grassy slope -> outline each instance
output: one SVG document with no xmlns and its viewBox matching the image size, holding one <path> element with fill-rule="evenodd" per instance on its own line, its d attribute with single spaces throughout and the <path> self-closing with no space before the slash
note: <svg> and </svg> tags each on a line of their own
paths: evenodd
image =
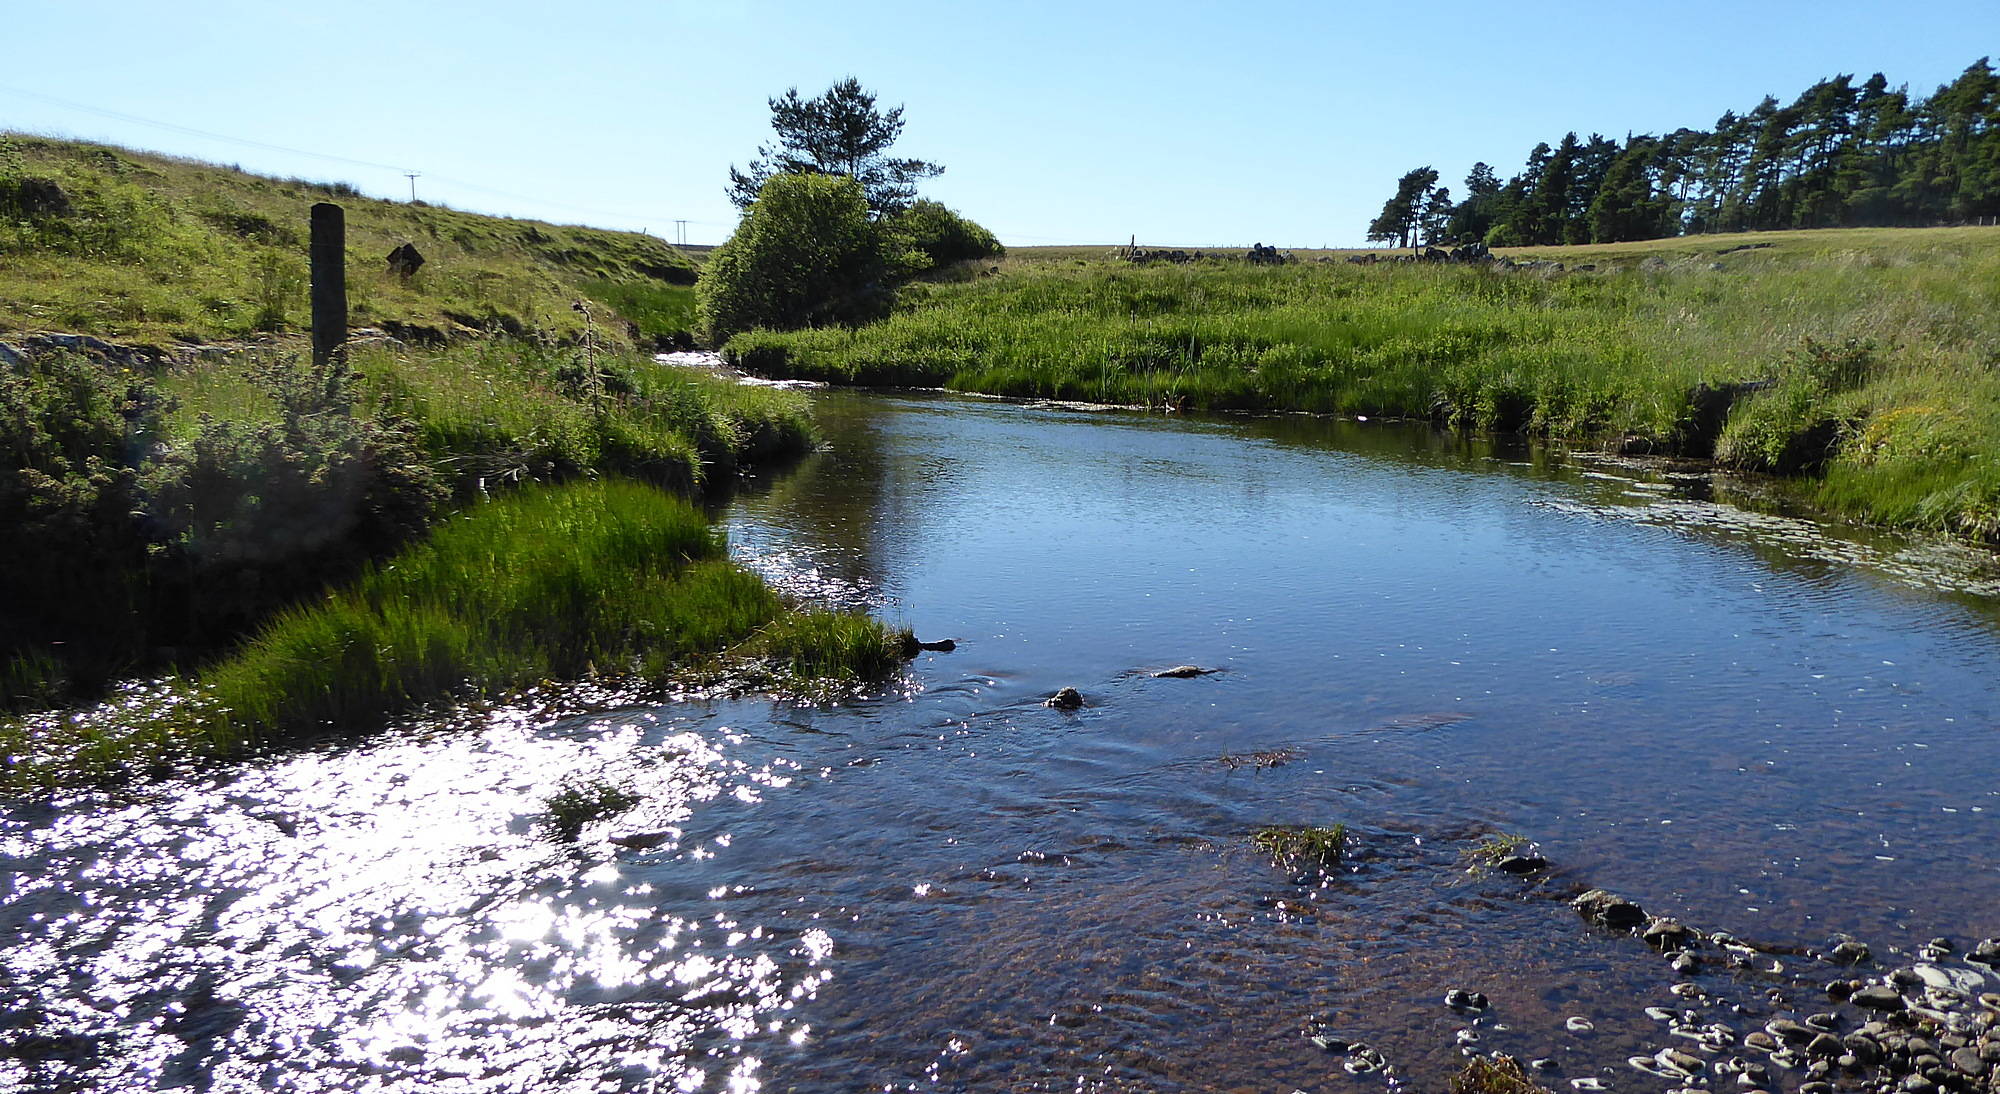
<svg viewBox="0 0 2000 1094">
<path fill-rule="evenodd" d="M 331 595 L 280 614 L 239 650 L 201 673 L 197 681 L 127 697 L 75 715 L 41 715 L 0 723 L 0 786 L 16 790 L 112 780 L 324 733 L 368 729 L 426 703 L 500 694 L 545 680 L 610 674 L 656 681 L 727 648 L 772 662 L 781 675 L 850 681 L 882 679 L 900 663 L 906 636 L 858 614 L 790 610 L 759 577 L 727 560 L 725 543 L 693 504 L 642 484 L 614 480 L 521 490 L 458 514 L 429 537 Z"/>
<path fill-rule="evenodd" d="M 448 334 L 493 327 L 574 336 L 584 321 L 570 303 L 592 297 L 651 336 L 686 327 L 692 289 L 669 282 L 691 274 L 693 262 L 665 242 L 640 234 L 484 216 L 444 208 L 360 197 L 344 187 L 252 175 L 230 168 L 92 144 L 0 134 L 0 177 L 54 179 L 72 205 L 68 214 L 0 219 L 0 336 L 37 331 L 79 332 L 157 345 L 237 339 L 306 327 L 305 260 L 310 205 L 333 200 L 346 209 L 349 295 L 354 327 L 406 323 Z M 405 241 L 414 243 L 428 263 L 407 283 L 387 271 L 387 253 Z M 599 332 L 620 343 L 632 337 L 623 323 L 604 323 Z"/>
<path fill-rule="evenodd" d="M 890 319 L 861 329 L 739 335 L 728 350 L 757 371 L 871 384 L 936 385 L 971 391 L 1203 409 L 1304 410 L 1431 418 L 1463 425 L 1672 449 L 1686 439 L 1696 386 L 1771 379 L 1775 389 L 1737 402 L 1717 454 L 1743 468 L 1824 471 L 1811 487 L 1818 503 L 1851 517 L 2000 538 L 2000 228 L 1762 233 L 1569 248 L 1523 248 L 1511 256 L 1595 265 L 1591 273 L 1308 262 L 1273 269 L 1232 262 L 1136 267 L 1105 260 L 1105 249 L 1028 249 L 1012 252 L 994 277 L 912 287 Z M 1829 370 L 1816 354 L 1843 353 L 1854 339 L 1854 362 Z"/>
</svg>

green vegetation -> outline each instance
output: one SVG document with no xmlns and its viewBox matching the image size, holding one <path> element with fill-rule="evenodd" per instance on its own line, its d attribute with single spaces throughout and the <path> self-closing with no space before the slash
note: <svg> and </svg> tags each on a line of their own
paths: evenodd
<svg viewBox="0 0 2000 1094">
<path fill-rule="evenodd" d="M 1005 249 L 991 232 L 934 201 L 918 200 L 890 220 L 889 229 L 900 241 L 924 256 L 928 269 L 942 270 L 957 263 L 997 258 L 1005 255 Z"/>
<path fill-rule="evenodd" d="M 275 610 L 345 579 L 424 532 L 449 498 L 473 500 L 521 483 L 618 473 L 686 493 L 746 465 L 805 451 L 813 441 L 804 400 L 791 393 L 745 387 L 693 370 L 665 368 L 643 358 L 540 343 L 484 341 L 440 351 L 357 346 L 348 367 L 317 369 L 289 357 L 246 353 L 184 365 L 138 368 L 62 354 L 38 354 L 0 367 L 0 546 L 11 562 L 1 570 L 0 706 L 27 708 L 100 691 L 113 680 L 172 662 L 190 666 L 223 650 Z"/>
<path fill-rule="evenodd" d="M 876 97 L 850 76 L 813 99 L 801 99 L 795 86 L 782 95 L 768 100 L 777 146 L 761 146 L 747 173 L 730 168 L 730 195 L 737 206 L 746 211 L 761 199 L 768 180 L 779 175 L 828 175 L 849 177 L 863 188 L 869 212 L 877 218 L 897 213 L 908 207 L 915 195 L 915 183 L 942 173 L 942 166 L 917 159 L 890 157 L 889 150 L 905 127 L 901 105 L 882 112 L 876 108 Z"/>
<path fill-rule="evenodd" d="M 1531 844 L 1526 837 L 1504 833 L 1496 833 L 1489 836 L 1478 844 L 1463 851 L 1460 856 L 1470 864 L 1470 868 L 1475 871 L 1488 867 L 1510 856 L 1519 854 Z"/>
<path fill-rule="evenodd" d="M 2000 229 L 1799 231 L 1522 251 L 1513 256 L 1592 266 L 1566 272 L 1422 264 L 1358 267 L 1342 262 L 1263 267 L 1214 259 L 1187 266 L 1140 266 L 1062 253 L 1017 252 L 995 277 L 909 286 L 888 318 L 860 328 L 738 334 L 725 349 L 740 365 L 768 375 L 1196 410 L 1308 411 L 1433 420 L 1450 426 L 1533 433 L 1643 452 L 1705 454 L 1716 439 L 1696 410 L 1696 389 L 1769 381 L 1771 386 L 1736 401 L 1717 447 L 1728 462 L 1745 468 L 1820 472 L 1805 488 L 1807 499 L 1839 515 L 2000 540 Z"/>
<path fill-rule="evenodd" d="M 690 326 L 671 327 L 672 299 L 684 300 L 695 271 L 685 255 L 649 235 L 482 216 L 431 205 L 366 199 L 348 186 L 253 176 L 231 168 L 79 142 L 0 134 L 0 341 L 15 332 L 66 331 L 161 345 L 243 339 L 300 330 L 307 326 L 305 245 L 310 204 L 331 199 L 346 208 L 349 295 L 353 325 L 382 327 L 409 339 L 436 341 L 496 331 L 574 339 L 586 322 L 569 305 L 582 295 L 606 302 L 637 326 L 645 343 Z M 407 240 L 428 260 L 407 280 L 388 271 L 386 255 Z M 633 343 L 632 328 L 619 323 L 599 335 L 621 345 Z"/>
<path fill-rule="evenodd" d="M 1282 767 L 1300 758 L 1304 753 L 1296 747 L 1285 747 L 1277 749 L 1259 750 L 1246 753 L 1225 753 L 1218 757 L 1218 763 L 1231 770 L 1247 767 L 1259 770 Z"/>
<path fill-rule="evenodd" d="M 1496 1053 L 1490 1056 L 1473 1056 L 1451 1080 L 1449 1086 L 1450 1094 L 1550 1094 L 1548 1089 L 1533 1082 L 1527 1075 L 1517 1060 L 1510 1056 Z"/>
<path fill-rule="evenodd" d="M 1857 87 L 1849 74 L 1818 81 L 1787 106 L 1768 96 L 1746 114 L 1727 111 L 1710 130 L 1681 128 L 1665 135 L 1633 134 L 1624 141 L 1568 133 L 1554 148 L 1542 142 L 1531 151 L 1522 172 L 1503 184 L 1487 164 L 1476 164 L 1466 181 L 1466 198 L 1455 203 L 1429 166 L 1406 173 L 1369 229 L 1369 238 L 1411 245 L 1419 240 L 1511 246 L 1639 240 L 1693 233 L 1980 222 L 2000 214 L 2000 77 L 1983 57 L 1927 98 L 1893 86 L 1878 72 Z"/>
<path fill-rule="evenodd" d="M 711 254 L 696 288 L 702 332 L 715 343 L 754 327 L 784 329 L 832 323 L 854 323 L 881 315 L 890 303 L 893 280 L 921 266 L 919 259 L 871 218 L 861 184 L 846 176 L 822 174 L 778 174 L 771 176 L 729 240 Z"/>
<path fill-rule="evenodd" d="M 0 782 L 13 788 L 125 777 L 171 763 L 379 726 L 386 719 L 433 703 L 500 696 L 541 681 L 599 676 L 658 683 L 733 648 L 733 657 L 772 660 L 777 674 L 873 682 L 893 672 L 903 636 L 865 617 L 820 611 L 793 612 L 755 575 L 727 561 L 724 543 L 693 504 L 638 482 L 604 480 L 518 490 L 453 517 L 427 537 L 325 598 L 280 612 L 237 650 L 206 668 L 189 684 L 119 699 L 81 714 L 32 716 L 0 725 L 0 750 L 10 759 Z"/>
<path fill-rule="evenodd" d="M 1258 828 L 1250 836 L 1251 846 L 1287 869 L 1303 871 L 1324 871 L 1340 864 L 1345 854 L 1347 839 L 1347 829 L 1343 822 L 1329 827 L 1282 825 L 1269 825 Z"/>
<path fill-rule="evenodd" d="M 567 785 L 547 799 L 545 804 L 544 823 L 551 837 L 560 842 L 573 842 L 587 825 L 627 811 L 643 799 L 630 790 L 602 781 L 585 781 Z"/>
</svg>

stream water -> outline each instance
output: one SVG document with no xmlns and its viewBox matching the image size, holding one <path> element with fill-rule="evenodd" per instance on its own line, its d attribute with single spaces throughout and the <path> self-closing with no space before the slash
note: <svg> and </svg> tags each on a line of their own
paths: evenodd
<svg viewBox="0 0 2000 1094">
<path fill-rule="evenodd" d="M 1711 500 L 1703 480 L 1389 425 L 1296 418 L 1197 420 L 957 399 L 819 394 L 830 449 L 734 500 L 723 514 L 738 555 L 796 592 L 866 607 L 957 649 L 922 655 L 886 693 L 827 707 L 742 700 L 618 705 L 561 717 L 533 704 L 417 725 L 124 794 L 6 806 L 0 827 L 0 1085 L 32 1090 L 757 1091 L 1257 1091 L 1436 1090 L 1474 1047 L 1545 1059 L 1550 1086 L 1662 1091 L 1676 1084 L 1624 1065 L 1662 1042 L 1647 1005 L 1680 1005 L 1674 970 L 1638 939 L 1588 926 L 1565 903 L 1581 887 L 1604 887 L 1699 927 L 1809 948 L 1852 934 L 1884 956 L 2000 934 L 2000 578 L 1991 555 L 1743 511 Z M 554 789 L 586 776 L 628 786 L 644 800 L 567 846 L 548 839 L 537 818 Z M 1347 826 L 1348 859 L 1328 874 L 1294 873 L 1249 847 L 1248 833 L 1267 823 Z M 1718 1014 L 1790 1013 L 1771 969 L 1708 976 Z M 1468 868 L 1467 851 L 1500 832 L 1532 839 L 1553 868 L 1530 878 Z M 1304 1035 L 1314 1030 L 1370 1043 L 1390 1069 L 1356 1074 Z M 1492 1007 L 1470 1016 L 1439 1001 L 1453 987 L 1485 992 Z M 1042 704 L 1063 685 L 1086 698 L 1075 713 Z M 1221 670 L 1187 680 L 1150 675 L 1181 663 Z"/>
</svg>

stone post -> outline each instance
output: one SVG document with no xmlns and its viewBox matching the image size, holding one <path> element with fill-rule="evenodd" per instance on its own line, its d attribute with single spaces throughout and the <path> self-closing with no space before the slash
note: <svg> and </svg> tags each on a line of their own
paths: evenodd
<svg viewBox="0 0 2000 1094">
<path fill-rule="evenodd" d="M 311 209 L 310 288 L 313 359 L 315 364 L 323 366 L 341 352 L 347 337 L 348 312 L 345 285 L 344 234 L 344 212 L 341 206 L 331 203 L 317 203 Z"/>
</svg>

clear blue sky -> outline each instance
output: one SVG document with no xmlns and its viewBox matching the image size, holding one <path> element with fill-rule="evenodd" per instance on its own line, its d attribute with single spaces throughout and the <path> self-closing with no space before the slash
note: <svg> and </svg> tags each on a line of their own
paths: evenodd
<svg viewBox="0 0 2000 1094">
<path fill-rule="evenodd" d="M 2000 45 L 2000 0 L 1895 3 L 1683 0 L 1663 3 L 1420 0 L 1391 3 L 1005 2 L 830 3 L 825 0 L 527 0 L 293 3 L 276 0 L 4 0 L 0 36 L 0 128 L 100 139 L 283 174 L 348 181 L 375 195 L 408 196 L 399 167 L 419 171 L 418 196 L 468 209 L 653 231 L 668 238 L 685 218 L 689 242 L 720 242 L 736 219 L 723 193 L 728 165 L 746 163 L 769 134 L 766 98 L 794 85 L 810 96 L 850 73 L 908 115 L 900 151 L 948 166 L 925 190 L 1017 244 L 1140 241 L 1164 244 L 1354 245 L 1402 172 L 1428 163 L 1455 189 L 1477 159 L 1510 176 L 1534 144 L 1573 130 L 1612 136 L 1708 125 L 1725 109 L 1748 110 L 1767 92 L 1787 100 L 1822 75 L 1880 72 L 1924 95 Z M 184 128 L 385 166 L 327 161 L 83 111 L 50 98 Z"/>
</svg>

